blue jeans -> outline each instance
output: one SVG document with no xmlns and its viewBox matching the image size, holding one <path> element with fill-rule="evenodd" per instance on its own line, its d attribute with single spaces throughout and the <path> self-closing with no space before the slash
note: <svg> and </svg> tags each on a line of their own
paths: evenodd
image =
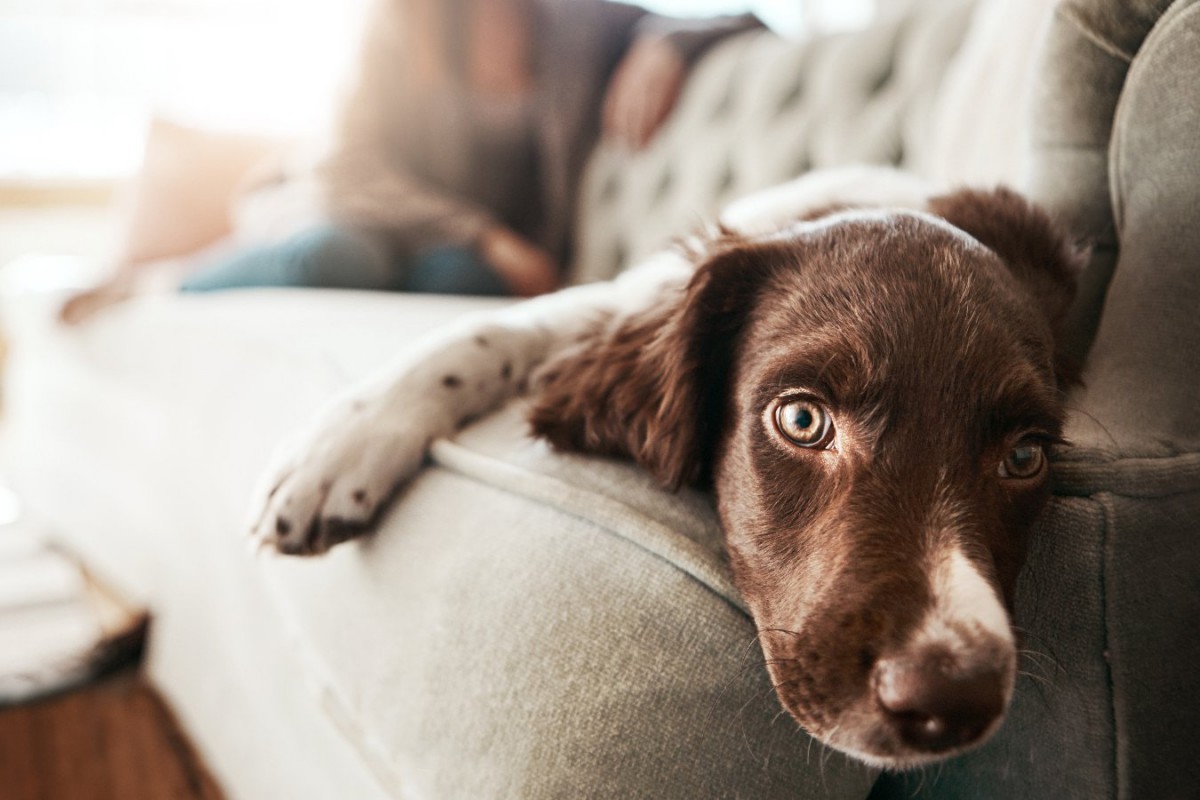
<svg viewBox="0 0 1200 800">
<path fill-rule="evenodd" d="M 511 290 L 480 255 L 471 247 L 447 246 L 432 248 L 409 258 L 395 258 L 379 236 L 332 225 L 325 225 L 303 231 L 280 243 L 247 249 L 186 279 L 180 289 L 184 292 L 201 292 L 250 287 L 310 287 L 499 296 L 511 294 Z"/>
</svg>

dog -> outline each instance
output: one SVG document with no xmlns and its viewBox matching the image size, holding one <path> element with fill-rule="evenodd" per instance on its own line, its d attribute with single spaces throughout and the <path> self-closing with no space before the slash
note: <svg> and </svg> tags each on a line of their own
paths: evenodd
<svg viewBox="0 0 1200 800">
<path fill-rule="evenodd" d="M 1000 725 L 1013 691 L 1017 651 L 1009 613 L 1031 526 L 1050 495 L 1050 450 L 1063 441 L 1063 391 L 1074 375 L 1054 344 L 1086 254 L 1045 213 L 1008 189 L 938 193 L 897 173 L 863 170 L 810 176 L 729 209 L 715 233 L 660 255 L 610 283 L 573 288 L 452 326 L 434 335 L 370 384 L 353 389 L 286 450 L 264 483 L 253 535 L 259 544 L 289 554 L 316 554 L 368 530 L 391 495 L 420 467 L 431 442 L 532 386 L 531 431 L 560 449 L 632 458 L 670 489 L 690 484 L 711 487 L 725 535 L 729 566 L 757 626 L 767 668 L 782 706 L 816 739 L 872 765 L 900 770 L 936 761 L 982 743 Z"/>
</svg>

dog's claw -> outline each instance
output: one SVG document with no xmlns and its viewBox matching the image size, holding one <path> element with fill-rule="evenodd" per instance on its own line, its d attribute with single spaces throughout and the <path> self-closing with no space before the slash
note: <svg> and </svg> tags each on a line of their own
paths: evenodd
<svg viewBox="0 0 1200 800">
<path fill-rule="evenodd" d="M 265 482 L 250 535 L 256 549 L 270 550 L 287 555 L 317 555 L 368 531 L 380 508 L 395 487 L 410 477 L 422 463 L 427 447 L 427 435 L 420 419 L 412 419 L 409 425 L 380 424 L 375 407 L 359 401 L 326 416 L 323 421 L 283 450 L 287 454 Z"/>
</svg>

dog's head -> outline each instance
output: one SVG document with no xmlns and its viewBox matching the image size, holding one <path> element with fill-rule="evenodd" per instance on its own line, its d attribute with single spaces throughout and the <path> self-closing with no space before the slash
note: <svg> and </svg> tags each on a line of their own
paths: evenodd
<svg viewBox="0 0 1200 800">
<path fill-rule="evenodd" d="M 1043 213 L 1009 191 L 961 192 L 931 200 L 927 212 L 842 210 L 751 241 L 730 233 L 713 240 L 689 285 L 668 303 L 618 325 L 557 363 L 533 411 L 534 430 L 562 448 L 632 456 L 669 486 L 712 480 L 734 576 L 757 623 L 770 675 L 783 705 L 814 737 L 871 763 L 898 768 L 939 758 L 980 742 L 999 725 L 1013 689 L 1017 653 L 1007 612 L 1029 531 L 1049 492 L 1047 449 L 1061 438 L 1063 367 L 1055 356 L 1054 329 L 1066 311 L 1081 256 Z"/>
</svg>

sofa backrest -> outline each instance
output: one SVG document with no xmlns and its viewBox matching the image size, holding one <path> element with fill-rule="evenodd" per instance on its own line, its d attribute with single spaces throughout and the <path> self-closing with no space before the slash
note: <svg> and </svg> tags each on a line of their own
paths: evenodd
<svg viewBox="0 0 1200 800">
<path fill-rule="evenodd" d="M 697 64 L 672 116 L 647 149 L 633 154 L 616 145 L 601 143 L 591 157 L 582 182 L 572 275 L 573 283 L 605 279 L 713 217 L 719 208 L 739 196 L 788 180 L 808 170 L 856 163 L 893 164 L 924 173 L 931 114 L 941 80 L 967 29 L 976 0 L 922 0 L 876 21 L 868 29 L 788 41 L 766 31 L 741 35 L 718 45 Z"/>
</svg>

